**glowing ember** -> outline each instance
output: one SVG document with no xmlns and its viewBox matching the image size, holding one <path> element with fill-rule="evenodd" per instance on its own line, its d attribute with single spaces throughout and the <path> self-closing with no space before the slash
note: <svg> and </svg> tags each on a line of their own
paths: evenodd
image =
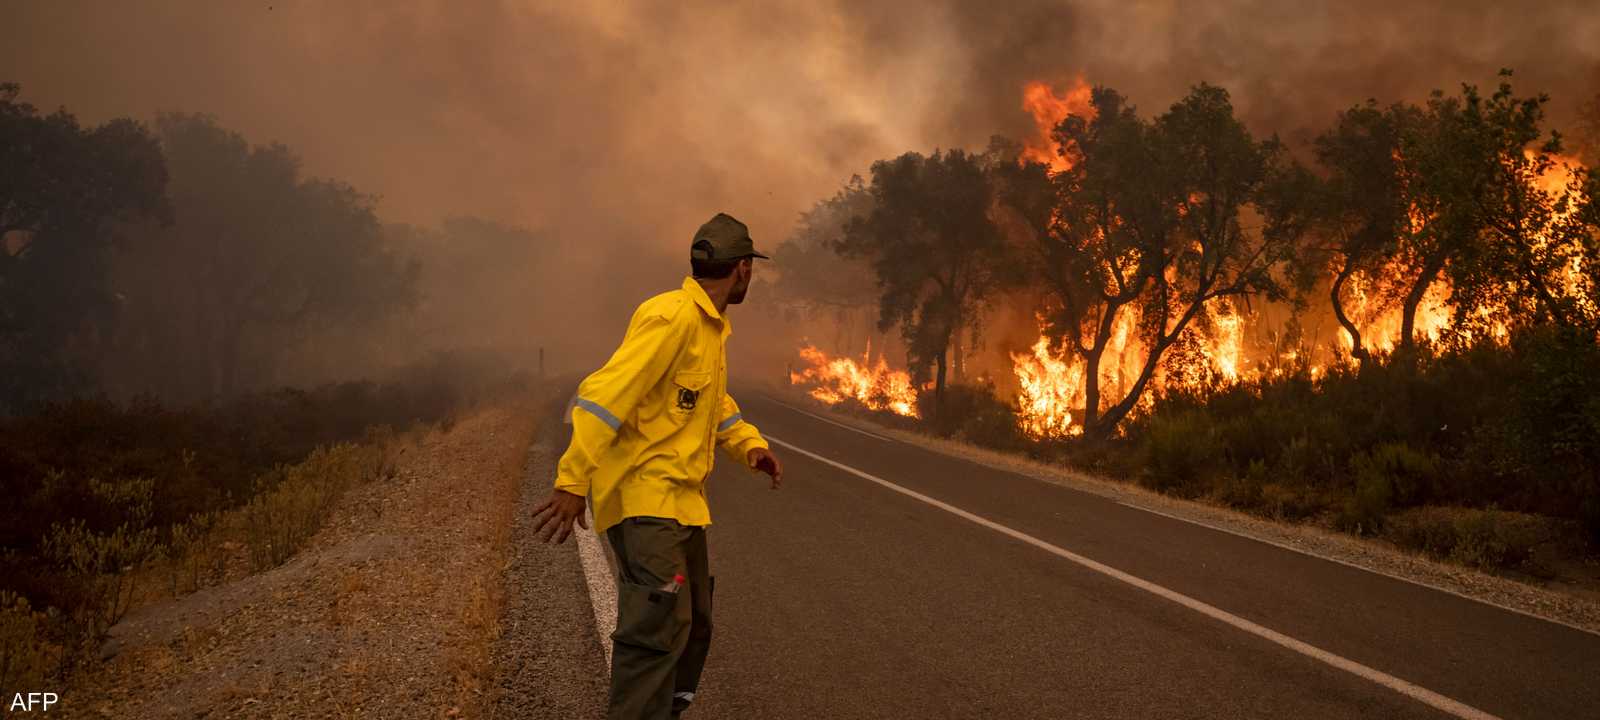
<svg viewBox="0 0 1600 720">
<path fill-rule="evenodd" d="M 1049 84 L 1036 81 L 1027 83 L 1023 92 L 1023 108 L 1033 116 L 1037 127 L 1037 135 L 1024 143 L 1023 158 L 1049 166 L 1051 172 L 1059 172 L 1070 167 L 1070 162 L 1059 153 L 1060 146 L 1053 137 L 1053 129 L 1070 114 L 1093 118 L 1094 112 L 1091 102 L 1091 87 L 1079 76 L 1062 95 L 1057 95 Z"/>
<path fill-rule="evenodd" d="M 799 354 L 811 366 L 790 374 L 790 383 L 814 386 L 808 391 L 812 397 L 829 404 L 836 404 L 850 398 L 873 410 L 887 410 L 907 417 L 919 417 L 916 407 L 917 392 L 906 372 L 891 370 L 881 356 L 876 366 L 869 366 L 865 356 L 860 364 L 848 357 L 831 357 L 810 345 L 800 349 Z"/>
</svg>

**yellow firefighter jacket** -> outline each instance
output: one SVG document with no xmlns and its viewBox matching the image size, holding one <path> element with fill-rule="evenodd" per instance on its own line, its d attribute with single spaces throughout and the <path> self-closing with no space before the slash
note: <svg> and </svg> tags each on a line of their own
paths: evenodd
<svg viewBox="0 0 1600 720">
<path fill-rule="evenodd" d="M 751 449 L 769 447 L 755 426 L 743 420 L 735 401 L 726 393 L 726 341 L 732 329 L 696 280 L 686 277 L 681 288 L 652 297 L 637 308 L 620 347 L 603 367 L 586 378 L 579 386 L 572 411 L 572 440 L 559 462 L 555 488 L 590 498 L 597 534 L 629 516 L 671 517 L 686 525 L 710 525 L 704 484 L 713 467 L 713 447 L 719 446 L 743 466 Z"/>
</svg>

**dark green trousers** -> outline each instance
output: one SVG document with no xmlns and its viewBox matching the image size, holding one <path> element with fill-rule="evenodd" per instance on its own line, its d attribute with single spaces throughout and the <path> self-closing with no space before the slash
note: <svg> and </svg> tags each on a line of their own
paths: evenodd
<svg viewBox="0 0 1600 720">
<path fill-rule="evenodd" d="M 680 525 L 676 520 L 651 517 L 626 518 L 606 531 L 617 563 L 618 614 L 616 631 L 612 634 L 613 648 L 608 720 L 657 720 L 678 716 L 692 701 L 705 663 L 711 639 L 713 578 L 709 574 L 705 527 Z M 676 595 L 659 589 L 681 573 L 687 580 Z"/>
</svg>

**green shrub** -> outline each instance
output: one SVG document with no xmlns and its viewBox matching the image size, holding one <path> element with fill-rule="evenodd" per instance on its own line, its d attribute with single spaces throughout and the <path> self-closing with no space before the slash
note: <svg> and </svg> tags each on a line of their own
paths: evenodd
<svg viewBox="0 0 1600 720">
<path fill-rule="evenodd" d="M 1149 424 L 1143 448 L 1144 472 L 1139 478 L 1141 483 L 1154 490 L 1188 496 L 1199 494 L 1202 486 L 1222 469 L 1221 446 L 1211 424 L 1203 414 L 1191 411 L 1168 417 L 1153 418 Z"/>
<path fill-rule="evenodd" d="M 174 525 L 170 529 L 166 546 L 171 593 L 176 596 L 182 593 L 196 591 L 203 587 L 208 576 L 218 573 L 224 560 L 214 549 L 213 532 L 220 518 L 220 513 L 213 511 L 194 515 L 186 522 Z"/>
<path fill-rule="evenodd" d="M 1342 529 L 1360 534 L 1374 534 L 1381 530 L 1386 515 L 1395 508 L 1417 504 L 1429 495 L 1436 479 L 1438 464 L 1437 458 L 1416 451 L 1402 443 L 1384 443 L 1369 452 L 1358 453 L 1351 458 L 1349 472 L 1354 482 L 1353 492 L 1347 497 L 1335 522 Z"/>
<path fill-rule="evenodd" d="M 1267 516 L 1275 519 L 1289 521 L 1298 521 L 1317 514 L 1325 505 L 1325 501 L 1305 487 L 1288 485 L 1274 482 L 1265 484 L 1261 490 L 1260 510 Z"/>
<path fill-rule="evenodd" d="M 1436 557 L 1487 570 L 1527 568 L 1537 546 L 1559 539 L 1560 531 L 1556 524 L 1546 518 L 1522 513 L 1465 508 L 1424 507 L 1393 515 L 1386 527 L 1384 534 L 1398 545 L 1422 551 Z"/>
<path fill-rule="evenodd" d="M 1354 492 L 1345 499 L 1341 511 L 1334 521 L 1337 528 L 1358 534 L 1374 534 L 1382 528 L 1385 517 L 1393 507 L 1395 493 L 1392 479 L 1384 475 L 1370 472 L 1356 475 Z"/>
<path fill-rule="evenodd" d="M 286 561 L 319 529 L 341 495 L 349 488 L 379 478 L 385 471 L 386 447 L 340 444 L 327 448 L 319 448 L 301 463 L 281 468 L 258 478 L 259 489 L 242 511 L 252 563 L 257 571 L 274 567 Z"/>
<path fill-rule="evenodd" d="M 75 662 L 97 645 L 110 627 L 120 620 L 131 607 L 138 569 L 159 552 L 154 529 L 136 530 L 132 525 L 122 525 L 110 533 L 99 533 L 89 529 L 80 520 L 53 526 L 44 543 L 45 555 L 60 569 L 62 582 L 69 588 L 63 627 L 67 664 Z"/>
<path fill-rule="evenodd" d="M 1268 473 L 1266 463 L 1262 460 L 1256 459 L 1251 461 L 1244 476 L 1232 476 L 1218 486 L 1215 498 L 1225 504 L 1239 509 L 1254 510 L 1261 508 L 1263 500 L 1263 489 L 1268 482 Z"/>
<path fill-rule="evenodd" d="M 939 436 L 959 439 L 987 448 L 1008 451 L 1022 450 L 1030 443 L 1020 430 L 1015 408 L 998 397 L 992 384 L 977 385 L 951 385 L 946 387 L 942 407 L 931 393 L 925 393 L 919 400 L 919 412 L 925 420 L 922 426 Z"/>
<path fill-rule="evenodd" d="M 317 476 L 284 487 L 275 501 L 261 532 L 283 537 L 260 562 L 280 563 L 325 517 L 338 491 L 327 478 L 372 477 L 394 473 L 393 427 L 438 418 L 465 398 L 435 378 L 409 387 L 348 383 L 311 390 L 289 390 L 245 396 L 221 405 L 171 409 L 145 397 L 120 405 L 103 399 L 82 399 L 50 405 L 34 416 L 0 418 L 0 589 L 25 599 L 28 607 L 48 609 L 33 627 L 42 644 L 55 649 L 48 662 L 54 673 L 79 663 L 128 610 L 136 593 L 135 581 L 152 568 L 174 594 L 194 590 L 221 574 L 228 557 L 216 548 L 221 519 L 253 501 L 255 493 L 279 490 L 273 468 L 289 468 L 281 476 Z M 352 440 L 363 440 L 368 450 L 314 450 Z M 6 628 L 20 627 L 13 611 Z"/>
<path fill-rule="evenodd" d="M 1396 514 L 1421 505 L 1445 505 L 1547 516 L 1574 522 L 1588 538 L 1588 553 L 1600 553 L 1600 343 L 1591 331 L 1534 325 L 1514 328 L 1506 340 L 1469 346 L 1425 344 L 1405 357 L 1381 356 L 1363 365 L 1336 364 L 1314 382 L 1303 371 L 1265 381 L 1168 393 L 1157 398 L 1148 411 L 1126 423 L 1113 460 L 1122 474 L 1162 491 L 1185 495 L 1208 492 L 1220 502 L 1278 517 L 1327 516 L 1337 527 L 1357 533 L 1388 533 L 1385 524 Z M 1450 526 L 1448 543 L 1465 543 L 1455 556 L 1475 564 L 1516 563 L 1521 543 L 1490 532 Z"/>
</svg>

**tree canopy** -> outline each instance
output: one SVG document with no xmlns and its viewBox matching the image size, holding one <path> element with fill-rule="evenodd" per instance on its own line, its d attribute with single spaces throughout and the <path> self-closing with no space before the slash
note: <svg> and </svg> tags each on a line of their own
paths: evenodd
<svg viewBox="0 0 1600 720">
<path fill-rule="evenodd" d="M 937 398 L 942 400 L 949 366 L 949 351 L 958 334 L 976 320 L 978 308 L 1004 281 L 1007 263 L 1005 238 L 991 216 L 994 194 L 986 158 L 956 149 L 925 155 L 913 152 L 872 164 L 869 191 L 871 211 L 852 220 L 838 249 L 845 255 L 869 259 L 879 282 L 880 327 L 900 327 L 908 348 L 910 365 L 917 380 L 926 380 L 931 369 Z"/>
</svg>

